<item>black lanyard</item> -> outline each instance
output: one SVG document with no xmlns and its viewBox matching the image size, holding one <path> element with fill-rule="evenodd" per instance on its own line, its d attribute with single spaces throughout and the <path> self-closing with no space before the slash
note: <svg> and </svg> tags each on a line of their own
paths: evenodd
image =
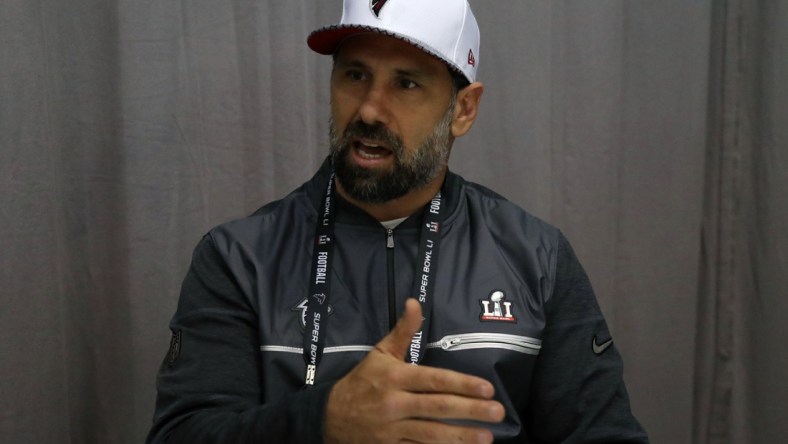
<svg viewBox="0 0 788 444">
<path fill-rule="evenodd" d="M 321 205 L 316 229 L 315 248 L 313 255 L 310 291 L 307 302 L 305 315 L 306 321 L 303 343 L 303 355 L 307 366 L 305 381 L 305 385 L 313 385 L 317 367 L 321 359 L 325 342 L 325 333 L 330 285 L 332 251 L 334 242 L 333 236 L 335 207 L 333 196 L 335 191 L 334 178 L 333 172 L 328 183 L 324 201 Z"/>
<path fill-rule="evenodd" d="M 306 365 L 305 386 L 314 385 L 317 367 L 322 357 L 326 335 L 326 326 L 330 288 L 331 262 L 333 254 L 335 205 L 334 201 L 335 185 L 333 173 L 327 187 L 325 197 L 321 205 L 316 230 L 309 295 L 306 307 L 306 327 L 303 340 L 303 355 Z M 432 305 L 440 239 L 440 216 L 442 205 L 442 193 L 438 192 L 425 209 L 422 223 L 417 266 L 414 276 L 413 296 L 421 304 L 423 320 L 420 330 L 414 335 L 408 352 L 405 358 L 406 362 L 416 365 L 423 359 L 427 338 L 425 333 L 428 329 Z"/>
</svg>

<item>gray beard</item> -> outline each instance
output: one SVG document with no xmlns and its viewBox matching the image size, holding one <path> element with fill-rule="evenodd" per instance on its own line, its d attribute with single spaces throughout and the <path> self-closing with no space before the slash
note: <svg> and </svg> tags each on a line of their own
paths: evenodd
<svg viewBox="0 0 788 444">
<path fill-rule="evenodd" d="M 355 200 L 370 204 L 381 204 L 403 196 L 412 191 L 419 190 L 434 181 L 448 164 L 450 146 L 451 126 L 455 101 L 453 97 L 447 111 L 424 142 L 413 152 L 407 153 L 401 138 L 390 132 L 382 125 L 369 125 L 359 121 L 351 122 L 340 137 L 334 123 L 332 114 L 329 121 L 330 153 L 335 174 L 347 194 Z M 348 141 L 352 137 L 368 138 L 383 141 L 394 155 L 395 163 L 392 171 L 384 171 L 362 168 L 352 163 L 349 159 L 351 147 Z"/>
</svg>

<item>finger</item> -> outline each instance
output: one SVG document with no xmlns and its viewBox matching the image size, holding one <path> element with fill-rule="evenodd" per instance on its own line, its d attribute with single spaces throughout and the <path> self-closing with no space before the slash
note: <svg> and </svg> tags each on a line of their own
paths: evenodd
<svg viewBox="0 0 788 444">
<path fill-rule="evenodd" d="M 402 401 L 404 411 L 408 412 L 408 416 L 413 418 L 471 420 L 492 423 L 497 423 L 503 421 L 505 413 L 504 407 L 497 401 L 442 394 L 406 394 Z"/>
<path fill-rule="evenodd" d="M 415 442 L 427 444 L 452 443 L 469 443 L 488 444 L 493 442 L 493 435 L 491 431 L 483 428 L 453 425 L 443 423 L 434 421 L 415 419 L 402 421 L 398 424 L 395 433 L 402 438 L 403 442 Z"/>
<path fill-rule="evenodd" d="M 495 390 L 493 385 L 485 379 L 451 370 L 426 366 L 404 368 L 400 378 L 403 389 L 413 392 L 436 393 L 446 393 L 476 398 L 489 399 L 493 398 Z"/>
<path fill-rule="evenodd" d="M 376 345 L 376 349 L 399 360 L 403 360 L 406 353 L 411 343 L 412 338 L 421 326 L 422 320 L 421 305 L 414 299 L 410 298 L 406 301 L 405 310 L 392 331 L 387 335 Z"/>
</svg>

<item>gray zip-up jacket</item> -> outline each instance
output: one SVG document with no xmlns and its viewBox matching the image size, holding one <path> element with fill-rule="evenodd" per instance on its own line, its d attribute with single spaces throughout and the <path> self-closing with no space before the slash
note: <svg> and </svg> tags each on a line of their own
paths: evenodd
<svg viewBox="0 0 788 444">
<path fill-rule="evenodd" d="M 147 441 L 175 443 L 322 443 L 325 402 L 334 382 L 343 376 L 393 327 L 413 286 L 422 214 L 414 215 L 393 230 L 387 230 L 361 210 L 341 200 L 337 205 L 329 316 L 321 325 L 328 333 L 314 388 L 304 389 L 305 363 L 302 354 L 304 304 L 308 292 L 318 208 L 330 175 L 328 160 L 314 178 L 286 197 L 261 208 L 251 216 L 211 229 L 196 248 L 170 328 L 174 335 L 157 380 L 158 394 L 154 424 Z M 587 278 L 562 233 L 489 190 L 449 172 L 442 190 L 445 208 L 433 306 L 423 365 L 442 367 L 483 377 L 494 384 L 497 398 L 507 410 L 504 422 L 491 426 L 497 442 L 543 443 L 572 442 L 648 442 L 645 433 L 631 414 L 622 376 L 622 364 Z"/>
</svg>

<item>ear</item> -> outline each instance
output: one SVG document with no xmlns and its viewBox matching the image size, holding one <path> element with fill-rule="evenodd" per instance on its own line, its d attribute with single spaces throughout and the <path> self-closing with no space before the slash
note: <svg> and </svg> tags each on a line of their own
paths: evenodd
<svg viewBox="0 0 788 444">
<path fill-rule="evenodd" d="M 482 83 L 478 82 L 474 82 L 459 91 L 456 100 L 453 119 L 451 129 L 453 138 L 460 137 L 466 134 L 472 126 L 476 118 L 481 98 L 484 88 Z"/>
</svg>

